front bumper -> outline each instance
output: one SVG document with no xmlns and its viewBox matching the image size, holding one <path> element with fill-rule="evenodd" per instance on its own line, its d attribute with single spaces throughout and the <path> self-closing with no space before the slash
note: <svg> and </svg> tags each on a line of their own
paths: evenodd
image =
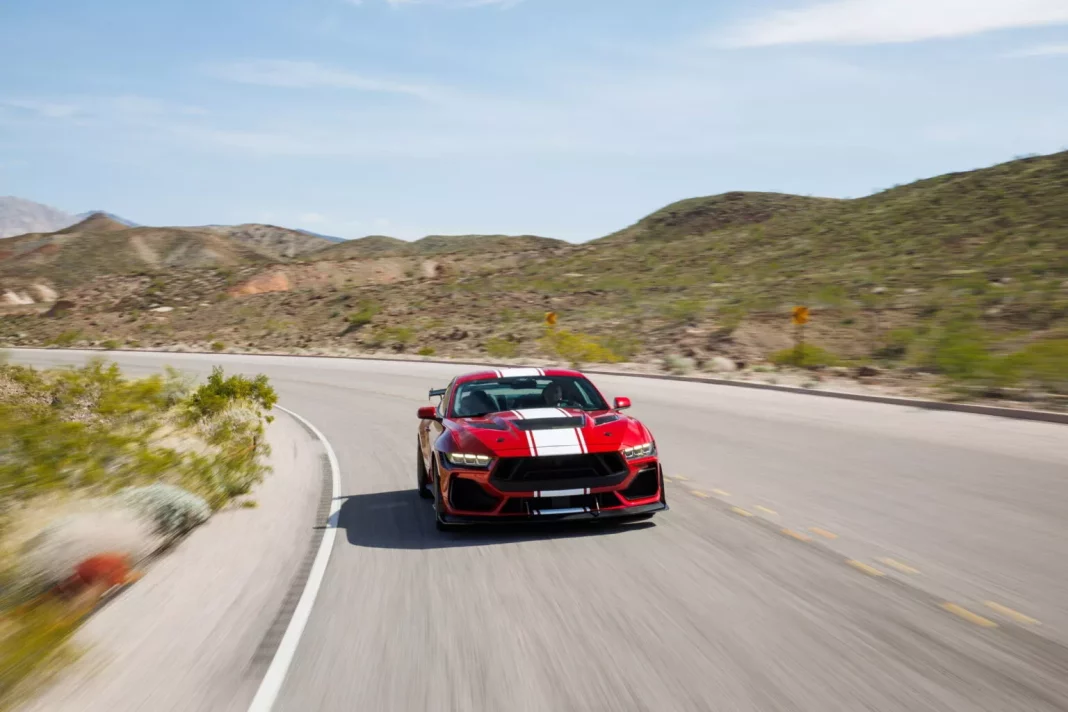
<svg viewBox="0 0 1068 712">
<path fill-rule="evenodd" d="M 546 486 L 541 478 L 531 481 L 502 483 L 493 470 L 474 471 L 469 469 L 440 467 L 441 500 L 438 504 L 439 519 L 444 523 L 452 522 L 506 520 L 516 521 L 541 520 L 556 521 L 578 519 L 594 519 L 633 516 L 667 509 L 663 485 L 663 470 L 657 457 L 653 456 L 628 463 L 625 471 L 596 478 L 572 478 L 552 480 L 553 489 L 532 489 Z"/>
<path fill-rule="evenodd" d="M 660 501 L 649 504 L 596 511 L 561 511 L 555 514 L 553 510 L 543 510 L 542 514 L 521 516 L 511 515 L 471 515 L 443 514 L 438 516 L 438 520 L 445 524 L 454 525 L 472 525 L 522 523 L 526 524 L 532 522 L 544 523 L 557 522 L 590 521 L 612 520 L 654 513 L 669 510 L 667 502 Z"/>
</svg>

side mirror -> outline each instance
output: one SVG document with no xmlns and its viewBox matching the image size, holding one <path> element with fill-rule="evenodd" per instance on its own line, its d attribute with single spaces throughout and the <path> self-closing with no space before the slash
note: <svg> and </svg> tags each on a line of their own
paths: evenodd
<svg viewBox="0 0 1068 712">
<path fill-rule="evenodd" d="M 625 397 L 616 397 L 614 400 L 614 410 L 620 410 L 627 409 L 631 407 L 631 402 L 629 398 Z"/>
<path fill-rule="evenodd" d="M 418 417 L 422 420 L 438 420 L 437 409 L 433 406 L 423 406 L 418 409 Z"/>
</svg>

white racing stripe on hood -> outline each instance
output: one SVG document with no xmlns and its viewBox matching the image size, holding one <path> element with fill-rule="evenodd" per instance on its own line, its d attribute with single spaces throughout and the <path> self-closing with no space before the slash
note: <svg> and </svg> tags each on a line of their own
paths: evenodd
<svg viewBox="0 0 1068 712">
<path fill-rule="evenodd" d="M 584 452 L 580 439 L 580 435 L 577 429 L 555 429 L 527 431 L 528 435 L 532 436 L 537 456 L 562 455 L 580 454 Z"/>
</svg>

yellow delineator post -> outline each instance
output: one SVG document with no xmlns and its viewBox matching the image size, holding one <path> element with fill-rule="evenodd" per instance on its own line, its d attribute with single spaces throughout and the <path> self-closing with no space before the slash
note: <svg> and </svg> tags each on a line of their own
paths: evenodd
<svg viewBox="0 0 1068 712">
<path fill-rule="evenodd" d="M 809 322 L 810 314 L 810 309 L 806 306 L 797 306 L 793 309 L 792 316 L 792 322 L 796 328 L 795 334 L 796 338 L 795 349 L 795 359 L 798 366 L 802 365 L 803 359 L 804 333 L 804 327 Z"/>
<path fill-rule="evenodd" d="M 547 326 L 555 326 L 557 322 L 557 314 L 554 312 L 547 312 L 545 318 L 545 322 Z"/>
</svg>

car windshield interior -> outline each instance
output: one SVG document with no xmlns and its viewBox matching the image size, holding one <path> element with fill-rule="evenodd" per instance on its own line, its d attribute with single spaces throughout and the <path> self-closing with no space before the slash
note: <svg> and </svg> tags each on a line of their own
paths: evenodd
<svg viewBox="0 0 1068 712">
<path fill-rule="evenodd" d="M 453 417 L 473 417 L 498 412 L 530 408 L 555 407 L 570 408 L 588 411 L 608 410 L 607 404 L 588 380 L 574 377 L 547 377 L 504 378 L 492 380 L 482 380 L 463 383 L 458 386 L 453 409 Z"/>
</svg>

